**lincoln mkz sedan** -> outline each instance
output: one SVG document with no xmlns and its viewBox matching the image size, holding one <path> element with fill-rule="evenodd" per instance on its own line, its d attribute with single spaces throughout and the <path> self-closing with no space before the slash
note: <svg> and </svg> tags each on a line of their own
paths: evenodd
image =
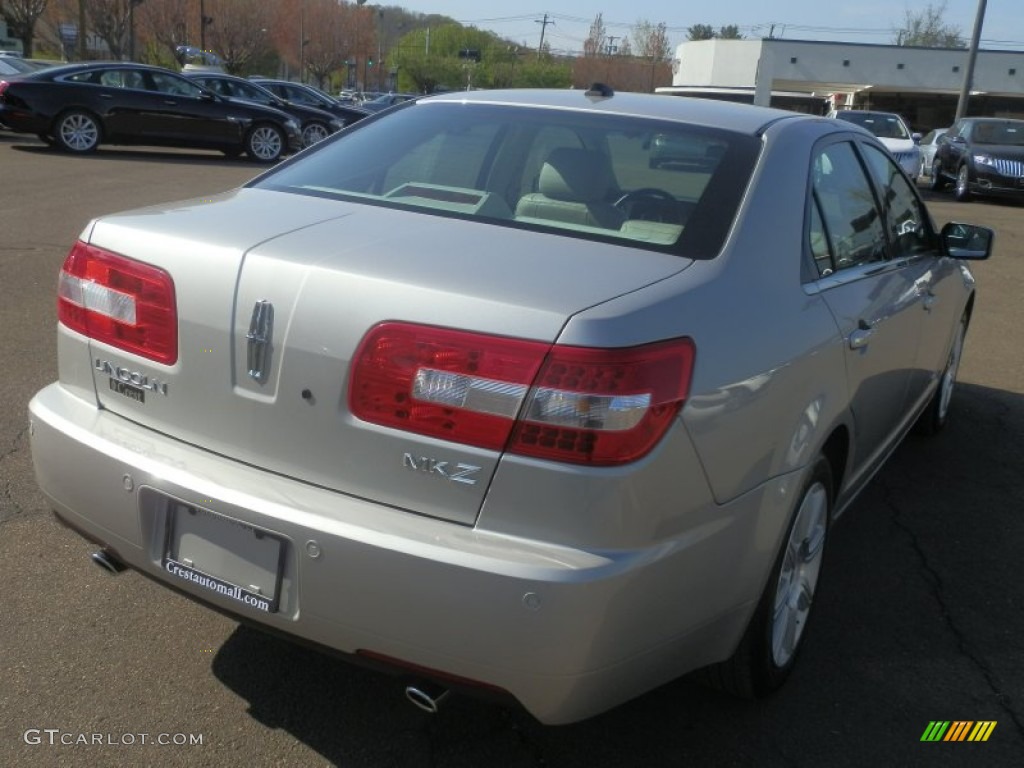
<svg viewBox="0 0 1024 768">
<path fill-rule="evenodd" d="M 976 301 L 969 261 L 991 255 L 992 231 L 956 222 L 937 230 L 916 190 L 879 140 L 846 122 L 734 104 L 624 93 L 597 86 L 584 91 L 481 91 L 423 98 L 334 135 L 231 193 L 97 218 L 71 248 L 58 277 L 58 380 L 37 393 L 29 408 L 37 480 L 60 519 L 100 546 L 93 559 L 113 572 L 127 565 L 221 612 L 406 675 L 405 695 L 432 711 L 452 688 L 516 701 L 544 724 L 567 723 L 595 715 L 693 670 L 732 693 L 761 697 L 784 683 L 804 642 L 833 525 L 912 427 L 934 433 L 950 415 L 959 360 Z M 702 163 L 650 162 L 665 147 L 703 147 Z"/>
</svg>

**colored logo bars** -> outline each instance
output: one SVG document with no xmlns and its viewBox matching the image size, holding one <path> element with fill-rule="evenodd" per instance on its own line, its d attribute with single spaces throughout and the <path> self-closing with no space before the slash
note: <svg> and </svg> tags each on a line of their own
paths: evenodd
<svg viewBox="0 0 1024 768">
<path fill-rule="evenodd" d="M 932 742 L 939 741 L 959 742 L 966 741 L 979 742 L 988 740 L 998 721 L 930 721 L 920 740 Z"/>
</svg>

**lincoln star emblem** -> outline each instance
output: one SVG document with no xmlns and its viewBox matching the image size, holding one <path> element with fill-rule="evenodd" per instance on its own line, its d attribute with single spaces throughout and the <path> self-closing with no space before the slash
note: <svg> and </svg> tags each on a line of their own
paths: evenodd
<svg viewBox="0 0 1024 768">
<path fill-rule="evenodd" d="M 249 331 L 246 337 L 248 341 L 247 350 L 247 363 L 248 375 L 254 380 L 261 383 L 265 380 L 269 363 L 273 325 L 273 306 L 269 301 L 259 300 L 254 305 L 250 321 Z"/>
</svg>

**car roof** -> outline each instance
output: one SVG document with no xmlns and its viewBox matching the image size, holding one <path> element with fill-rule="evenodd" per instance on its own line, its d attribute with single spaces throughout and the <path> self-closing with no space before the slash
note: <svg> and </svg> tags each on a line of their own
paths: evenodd
<svg viewBox="0 0 1024 768">
<path fill-rule="evenodd" d="M 685 122 L 689 124 L 726 129 L 755 136 L 768 125 L 779 120 L 813 119 L 807 115 L 776 109 L 715 100 L 632 92 L 616 92 L 609 96 L 599 95 L 595 91 L 571 89 L 509 89 L 484 91 L 462 91 L 426 96 L 411 102 L 418 106 L 446 103 L 486 104 L 532 108 L 556 108 L 589 111 L 598 113 Z"/>
</svg>

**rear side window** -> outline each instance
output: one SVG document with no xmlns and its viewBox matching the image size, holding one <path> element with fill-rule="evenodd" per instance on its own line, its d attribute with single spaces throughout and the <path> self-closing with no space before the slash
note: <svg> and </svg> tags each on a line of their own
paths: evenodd
<svg viewBox="0 0 1024 768">
<path fill-rule="evenodd" d="M 569 237 L 603 240 L 702 258 L 714 257 L 723 244 L 761 148 L 755 137 L 677 123 L 588 112 L 527 107 L 428 101 L 400 108 L 387 117 L 354 130 L 260 179 L 256 186 L 299 193 L 342 198 L 367 204 L 414 209 L 427 214 L 473 219 L 501 226 L 542 230 Z"/>
</svg>

